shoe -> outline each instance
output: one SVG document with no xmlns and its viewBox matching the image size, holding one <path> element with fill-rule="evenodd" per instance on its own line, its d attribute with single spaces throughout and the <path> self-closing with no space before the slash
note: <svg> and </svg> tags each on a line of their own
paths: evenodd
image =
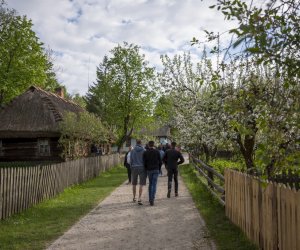
<svg viewBox="0 0 300 250">
<path fill-rule="evenodd" d="M 135 203 L 136 202 L 136 198 L 133 198 L 133 202 Z"/>
<path fill-rule="evenodd" d="M 131 182 L 127 182 L 126 185 L 132 184 L 131 183 Z"/>
<path fill-rule="evenodd" d="M 143 204 L 141 200 L 138 200 L 138 205 L 143 205 Z"/>
<path fill-rule="evenodd" d="M 175 197 L 178 197 L 178 193 L 175 193 Z"/>
<path fill-rule="evenodd" d="M 167 198 L 170 198 L 170 195 L 171 191 L 168 191 L 167 196 Z"/>
<path fill-rule="evenodd" d="M 154 206 L 154 201 L 151 200 L 150 202 L 150 206 Z"/>
</svg>

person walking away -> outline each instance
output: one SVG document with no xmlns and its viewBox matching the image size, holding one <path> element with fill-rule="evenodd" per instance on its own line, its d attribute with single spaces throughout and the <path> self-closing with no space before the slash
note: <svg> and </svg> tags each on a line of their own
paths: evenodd
<svg viewBox="0 0 300 250">
<path fill-rule="evenodd" d="M 125 155 L 124 164 L 125 168 L 126 166 L 128 177 L 128 183 L 126 184 L 130 184 L 131 182 L 131 173 L 130 158 L 130 153 L 132 149 L 132 147 L 131 145 Z"/>
<path fill-rule="evenodd" d="M 170 143 L 166 143 L 165 148 L 164 146 L 164 150 L 165 152 L 171 148 L 169 144 Z"/>
<path fill-rule="evenodd" d="M 181 153 L 175 149 L 176 145 L 176 142 L 172 142 L 171 145 L 171 149 L 167 150 L 165 153 L 164 157 L 164 161 L 167 167 L 168 175 L 168 188 L 167 197 L 170 198 L 171 191 L 172 187 L 172 181 L 174 175 L 175 191 L 175 195 L 177 198 L 178 194 L 178 165 L 183 163 L 184 161 L 184 159 Z"/>
<path fill-rule="evenodd" d="M 162 160 L 160 154 L 158 150 L 154 148 L 154 141 L 149 141 L 148 145 L 149 149 L 144 152 L 143 157 L 145 168 L 146 169 L 149 180 L 149 186 L 148 190 L 149 194 L 149 202 L 152 207 L 154 204 L 155 197 L 156 191 L 157 181 L 159 173 L 159 168 L 162 164 Z"/>
<path fill-rule="evenodd" d="M 158 150 L 160 154 L 161 160 L 162 160 L 160 165 L 159 168 L 159 173 L 161 177 L 162 175 L 162 168 L 163 160 L 165 152 L 163 150 L 161 146 L 158 146 Z"/>
<path fill-rule="evenodd" d="M 130 153 L 130 162 L 132 178 L 131 181 L 132 181 L 133 193 L 133 202 L 137 201 L 136 200 L 136 187 L 138 183 L 138 177 L 139 179 L 139 192 L 138 203 L 139 205 L 143 205 L 141 198 L 143 190 L 143 186 L 146 185 L 146 172 L 144 166 L 143 158 L 143 154 L 145 150 L 142 146 L 141 140 L 137 140 L 137 143 L 133 150 Z"/>
</svg>

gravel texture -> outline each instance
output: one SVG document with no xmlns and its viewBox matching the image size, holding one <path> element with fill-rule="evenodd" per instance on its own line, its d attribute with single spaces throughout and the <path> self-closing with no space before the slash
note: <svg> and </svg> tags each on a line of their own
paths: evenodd
<svg viewBox="0 0 300 250">
<path fill-rule="evenodd" d="M 132 250 L 180 249 L 217 249 L 210 238 L 206 229 L 204 220 L 201 217 L 187 189 L 179 177 L 179 197 L 174 197 L 174 193 L 171 193 L 171 198 L 167 198 L 167 181 L 166 172 L 164 169 L 164 176 L 158 178 L 158 182 L 156 198 L 154 206 L 150 206 L 148 200 L 148 193 L 147 186 L 144 187 L 143 200 L 144 205 L 142 206 L 132 202 L 132 186 L 124 183 L 120 186 L 94 209 L 79 221 L 59 238 L 48 247 L 49 250 L 59 249 L 98 250 L 103 249 L 107 250 L 128 249 Z"/>
</svg>

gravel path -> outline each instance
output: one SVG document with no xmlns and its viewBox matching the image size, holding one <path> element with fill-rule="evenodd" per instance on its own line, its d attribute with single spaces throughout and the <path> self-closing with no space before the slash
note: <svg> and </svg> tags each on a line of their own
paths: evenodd
<svg viewBox="0 0 300 250">
<path fill-rule="evenodd" d="M 199 214 L 190 195 L 180 177 L 179 180 L 179 197 L 175 197 L 173 192 L 170 199 L 166 198 L 167 184 L 167 179 L 165 171 L 164 176 L 159 178 L 155 203 L 153 207 L 149 205 L 147 189 L 144 189 L 143 199 L 144 205 L 142 206 L 132 202 L 132 186 L 125 183 L 120 186 L 108 197 L 104 200 L 94 209 L 71 228 L 51 245 L 47 250 L 62 249 L 98 250 L 102 249 L 109 250 L 128 249 L 132 250 L 165 249 L 216 249 L 214 243 L 210 240 L 203 220 Z"/>
</svg>

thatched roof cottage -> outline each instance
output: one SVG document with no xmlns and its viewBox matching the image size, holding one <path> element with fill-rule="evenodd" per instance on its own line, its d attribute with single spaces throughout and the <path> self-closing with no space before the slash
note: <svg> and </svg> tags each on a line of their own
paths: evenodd
<svg viewBox="0 0 300 250">
<path fill-rule="evenodd" d="M 76 104 L 63 98 L 63 93 L 62 89 L 58 89 L 56 94 L 45 91 L 38 87 L 32 86 L 27 91 L 15 98 L 8 104 L 4 107 L 0 109 L 0 161 L 56 161 L 61 160 L 60 155 L 61 152 L 58 146 L 58 140 L 60 136 L 59 127 L 59 122 L 63 120 L 65 112 L 72 112 L 76 113 L 83 112 L 83 108 Z"/>
</svg>

